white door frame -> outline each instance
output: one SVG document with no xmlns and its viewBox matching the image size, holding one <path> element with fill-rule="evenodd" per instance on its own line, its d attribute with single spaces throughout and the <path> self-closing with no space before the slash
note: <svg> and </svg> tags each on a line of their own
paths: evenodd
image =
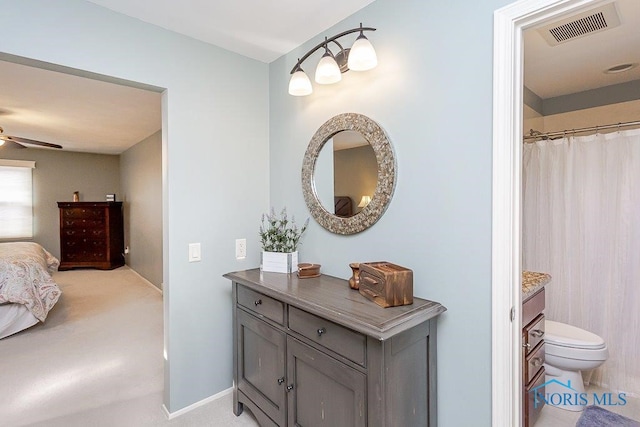
<svg viewBox="0 0 640 427">
<path fill-rule="evenodd" d="M 521 300 L 521 184 L 523 127 L 522 117 L 523 101 L 523 30 L 567 13 L 577 12 L 612 0 L 522 0 L 497 10 L 494 14 L 493 126 L 492 279 L 492 426 L 521 426 L 522 411 Z"/>
</svg>

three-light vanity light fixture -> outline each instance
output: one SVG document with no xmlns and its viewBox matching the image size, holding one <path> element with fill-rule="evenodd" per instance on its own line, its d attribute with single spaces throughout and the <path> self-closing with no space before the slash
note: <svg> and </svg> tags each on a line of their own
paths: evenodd
<svg viewBox="0 0 640 427">
<path fill-rule="evenodd" d="M 367 71 L 377 66 L 377 55 L 372 45 L 364 35 L 364 31 L 375 31 L 375 28 L 364 27 L 360 23 L 360 27 L 348 30 L 330 38 L 325 37 L 325 40 L 317 45 L 304 55 L 296 64 L 290 72 L 291 76 L 289 84 L 289 95 L 302 96 L 311 94 L 313 89 L 309 78 L 300 66 L 310 56 L 320 48 L 324 48 L 325 52 L 315 70 L 315 81 L 320 84 L 332 84 L 341 80 L 341 74 L 349 70 L 358 71 Z M 356 32 L 360 33 L 351 48 L 344 48 L 337 40 L 342 37 Z M 329 43 L 334 43 L 340 50 L 335 56 L 329 48 Z"/>
</svg>

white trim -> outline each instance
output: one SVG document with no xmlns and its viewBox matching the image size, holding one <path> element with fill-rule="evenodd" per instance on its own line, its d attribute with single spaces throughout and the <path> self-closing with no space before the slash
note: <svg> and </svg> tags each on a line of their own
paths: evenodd
<svg viewBox="0 0 640 427">
<path fill-rule="evenodd" d="M 171 413 L 169 412 L 164 404 L 162 406 L 163 411 L 166 417 L 170 420 L 177 417 L 189 412 L 199 407 L 221 398 L 229 394 L 233 391 L 233 386 L 220 392 L 202 400 L 190 405 L 175 412 Z"/>
<path fill-rule="evenodd" d="M 0 166 L 17 167 L 21 167 L 34 169 L 36 161 L 16 160 L 4 159 L 0 159 Z"/>
<path fill-rule="evenodd" d="M 141 279 L 148 286 L 152 288 L 162 294 L 162 289 L 159 288 L 135 270 L 128 265 L 126 266 Z"/>
<path fill-rule="evenodd" d="M 521 298 L 521 199 L 523 76 L 523 30 L 563 14 L 610 0 L 522 0 L 494 12 L 493 137 L 492 270 L 492 426 L 520 426 L 522 421 Z M 515 313 L 514 322 L 510 321 L 510 311 L 513 306 Z"/>
</svg>

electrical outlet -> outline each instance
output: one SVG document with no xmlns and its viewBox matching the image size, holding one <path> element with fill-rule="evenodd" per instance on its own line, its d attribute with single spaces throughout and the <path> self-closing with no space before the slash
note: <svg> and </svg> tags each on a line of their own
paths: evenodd
<svg viewBox="0 0 640 427">
<path fill-rule="evenodd" d="M 235 244 L 235 253 L 236 259 L 245 259 L 246 257 L 246 239 L 236 239 Z"/>
</svg>

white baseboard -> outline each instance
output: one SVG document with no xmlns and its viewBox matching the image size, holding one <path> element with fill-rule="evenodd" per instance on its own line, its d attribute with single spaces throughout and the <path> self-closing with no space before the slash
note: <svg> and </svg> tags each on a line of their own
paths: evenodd
<svg viewBox="0 0 640 427">
<path fill-rule="evenodd" d="M 170 420 L 193 410 L 199 407 L 209 403 L 225 396 L 233 391 L 233 387 L 229 388 L 209 397 L 195 403 L 172 413 L 171 414 L 163 403 L 162 407 L 163 411 L 166 417 Z"/>
<path fill-rule="evenodd" d="M 159 288 L 147 279 L 140 274 L 135 270 L 129 266 L 127 264 L 127 267 L 141 279 L 149 286 L 156 290 L 157 291 L 162 294 L 163 293 L 162 289 Z"/>
</svg>

